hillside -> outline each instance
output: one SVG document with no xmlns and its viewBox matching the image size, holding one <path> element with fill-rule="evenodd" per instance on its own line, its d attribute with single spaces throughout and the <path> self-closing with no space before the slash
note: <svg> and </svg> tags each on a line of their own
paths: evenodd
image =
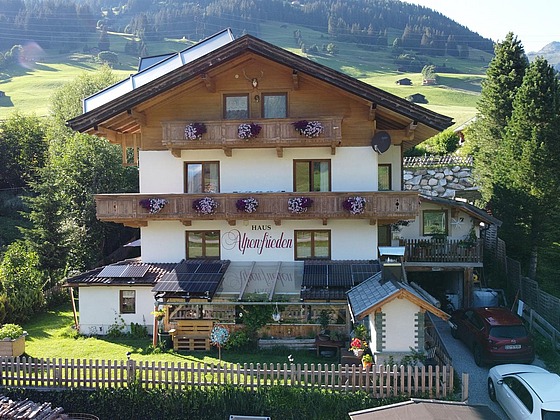
<svg viewBox="0 0 560 420">
<path fill-rule="evenodd" d="M 531 52 L 527 54 L 528 58 L 532 61 L 535 57 L 540 56 L 544 57 L 551 65 L 555 67 L 556 70 L 560 71 L 560 42 L 555 41 L 546 45 L 540 50 L 536 52 Z"/>
<path fill-rule="evenodd" d="M 397 1 L 361 0 L 342 4 L 333 0 L 311 2 L 297 1 L 291 3 L 257 0 L 250 2 L 235 0 L 218 0 L 180 5 L 169 2 L 164 3 L 151 0 L 130 0 L 124 6 L 100 7 L 98 2 L 85 0 L 78 5 L 71 0 L 58 0 L 53 3 L 38 3 L 59 13 L 52 21 L 43 20 L 39 29 L 34 29 L 38 21 L 30 20 L 25 28 L 19 26 L 13 18 L 16 9 L 26 9 L 26 4 L 17 0 L 0 0 L 0 6 L 4 3 L 12 6 L 12 11 L 0 8 L 0 29 L 5 29 L 13 36 L 38 42 L 1 51 L 5 57 L 0 56 L 0 89 L 6 93 L 6 97 L 0 97 L 0 120 L 16 110 L 46 115 L 49 97 L 53 89 L 83 71 L 91 71 L 103 65 L 97 57 L 98 49 L 105 32 L 107 49 L 119 55 L 112 67 L 116 73 L 124 78 L 136 70 L 137 57 L 181 50 L 203 36 L 207 36 L 226 26 L 232 26 L 238 37 L 244 31 L 402 97 L 417 93 L 425 95 L 428 108 L 452 116 L 459 125 L 473 116 L 485 69 L 492 56 L 488 51 L 489 41 L 470 31 L 465 27 L 430 9 Z M 422 86 L 421 68 L 427 64 L 436 65 L 440 83 L 435 86 Z M 36 64 L 13 57 L 27 54 L 33 45 Z M 83 24 L 65 28 L 63 24 L 74 14 Z M 405 76 L 413 81 L 413 86 L 399 86 L 395 82 Z M 52 22 L 62 24 L 47 35 L 45 29 Z M 339 52 L 326 52 L 328 44 L 333 44 Z M 56 7 L 61 1 L 68 7 L 63 12 Z M 12 41 L 3 37 L 0 43 L 8 47 Z M 206 13 L 199 19 L 195 17 L 202 10 Z M 177 19 L 183 19 L 183 25 L 178 25 Z M 91 20 L 100 18 L 94 26 Z M 10 33 L 9 23 L 15 26 Z M 266 20 L 273 15 L 275 20 Z"/>
</svg>

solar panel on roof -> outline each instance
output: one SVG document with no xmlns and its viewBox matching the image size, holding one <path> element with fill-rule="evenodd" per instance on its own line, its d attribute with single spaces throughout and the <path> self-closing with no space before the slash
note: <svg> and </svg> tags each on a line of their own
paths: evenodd
<svg viewBox="0 0 560 420">
<path fill-rule="evenodd" d="M 304 274 L 302 282 L 302 286 L 326 287 L 328 286 L 327 279 L 327 275 L 325 274 Z"/>
<path fill-rule="evenodd" d="M 200 264 L 200 265 L 196 271 L 196 273 L 219 273 L 222 268 L 222 264 L 218 263 L 211 263 L 209 264 Z"/>
<path fill-rule="evenodd" d="M 305 264 L 304 267 L 304 275 L 307 274 L 326 274 L 328 269 L 326 265 L 313 265 Z"/>
<path fill-rule="evenodd" d="M 118 266 L 108 266 L 104 267 L 100 273 L 98 273 L 97 277 L 120 277 L 127 267 L 126 265 L 120 265 Z"/>
<path fill-rule="evenodd" d="M 335 274 L 346 275 L 344 274 L 350 275 L 351 273 L 351 266 L 348 264 L 335 264 L 333 265 L 329 265 L 329 276 L 331 273 Z"/>
<path fill-rule="evenodd" d="M 329 275 L 328 280 L 328 286 L 331 287 L 350 287 L 353 285 L 353 281 L 352 277 L 350 273 L 346 273 L 348 274 L 335 274 Z"/>
<path fill-rule="evenodd" d="M 193 273 L 197 270 L 200 265 L 199 263 L 191 263 L 183 262 L 179 264 L 174 268 L 174 272 L 181 273 Z"/>
<path fill-rule="evenodd" d="M 126 266 L 126 268 L 124 271 L 119 277 L 141 278 L 145 275 L 148 270 L 148 266 L 136 266 L 128 265 L 130 266 Z"/>
</svg>

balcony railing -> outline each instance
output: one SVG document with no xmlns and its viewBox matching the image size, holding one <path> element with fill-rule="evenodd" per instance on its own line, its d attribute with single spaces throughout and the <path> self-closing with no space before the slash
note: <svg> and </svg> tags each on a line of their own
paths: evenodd
<svg viewBox="0 0 560 420">
<path fill-rule="evenodd" d="M 406 247 L 405 258 L 407 262 L 461 262 L 482 263 L 482 245 L 480 240 L 473 244 L 466 243 L 460 240 L 428 240 L 406 239 L 400 241 L 400 245 Z"/>
<path fill-rule="evenodd" d="M 320 122 L 325 131 L 317 137 L 310 138 L 299 134 L 291 124 L 301 119 L 258 119 L 236 120 L 201 121 L 206 125 L 207 131 L 200 140 L 188 140 L 185 136 L 185 126 L 194 121 L 181 120 L 177 121 L 161 121 L 162 127 L 162 144 L 170 149 L 219 149 L 230 150 L 236 148 L 246 148 L 265 147 L 276 148 L 291 147 L 317 147 L 322 146 L 334 148 L 339 145 L 342 139 L 342 132 L 341 127 L 342 117 L 318 117 L 312 119 Z M 263 128 L 256 138 L 246 140 L 238 138 L 238 128 L 240 124 L 252 122 L 259 125 Z"/>
<path fill-rule="evenodd" d="M 273 220 L 278 224 L 284 219 L 349 219 L 370 219 L 372 223 L 380 219 L 388 222 L 414 218 L 418 214 L 419 202 L 417 192 L 379 192 L 358 192 L 260 193 L 181 194 L 103 194 L 95 196 L 97 207 L 97 217 L 101 220 L 122 223 L 133 226 L 140 226 L 152 220 L 179 220 L 186 224 L 198 220 L 228 220 L 232 225 L 237 220 Z M 214 213 L 209 215 L 198 214 L 193 208 L 193 201 L 209 196 L 213 198 L 218 205 Z M 342 207 L 344 200 L 352 196 L 361 196 L 367 200 L 363 213 L 352 215 Z M 288 208 L 288 199 L 303 196 L 313 199 L 313 205 L 304 213 L 292 213 Z M 140 200 L 163 197 L 168 202 L 159 213 L 151 214 L 139 205 Z M 252 213 L 237 210 L 236 205 L 237 200 L 253 196 L 259 203 L 257 210 Z"/>
</svg>

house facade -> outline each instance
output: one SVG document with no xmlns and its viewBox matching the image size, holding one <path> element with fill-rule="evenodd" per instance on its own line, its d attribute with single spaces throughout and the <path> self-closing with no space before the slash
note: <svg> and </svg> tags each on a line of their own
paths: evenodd
<svg viewBox="0 0 560 420">
<path fill-rule="evenodd" d="M 141 228 L 141 261 L 125 262 L 91 271 L 68 280 L 68 284 L 80 287 L 80 322 L 83 332 L 106 333 L 116 316 L 152 327 L 154 303 L 169 305 L 165 328 L 177 326 L 184 319 L 217 319 L 234 324 L 238 304 L 258 300 L 282 307 L 283 319 L 293 316 L 291 334 L 305 334 L 305 324 L 315 320 L 321 303 L 330 307 L 332 323 L 347 328 L 348 322 L 346 291 L 379 271 L 378 245 L 406 245 L 404 241 L 427 236 L 426 224 L 446 223 L 449 236 L 465 235 L 475 223 L 469 218 L 463 226 L 450 225 L 453 209 L 444 223 L 436 216 L 423 221 L 420 207 L 433 205 L 422 201 L 417 191 L 402 191 L 402 152 L 452 125 L 451 119 L 248 35 L 235 40 L 228 29 L 180 53 L 142 59 L 137 74 L 84 100 L 84 114 L 67 122 L 73 130 L 101 136 L 123 148 L 123 164 L 139 165 L 140 192 L 136 194 L 103 194 L 95 196 L 98 219 Z M 401 221 L 410 221 L 399 236 L 389 227 Z"/>
</svg>

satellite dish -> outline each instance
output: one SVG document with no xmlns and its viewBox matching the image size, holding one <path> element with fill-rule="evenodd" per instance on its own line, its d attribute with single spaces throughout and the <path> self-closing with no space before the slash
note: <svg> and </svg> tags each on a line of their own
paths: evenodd
<svg viewBox="0 0 560 420">
<path fill-rule="evenodd" d="M 376 133 L 372 139 L 372 146 L 373 150 L 379 154 L 386 152 L 389 148 L 391 144 L 391 139 L 390 134 L 384 131 L 381 131 Z"/>
</svg>

